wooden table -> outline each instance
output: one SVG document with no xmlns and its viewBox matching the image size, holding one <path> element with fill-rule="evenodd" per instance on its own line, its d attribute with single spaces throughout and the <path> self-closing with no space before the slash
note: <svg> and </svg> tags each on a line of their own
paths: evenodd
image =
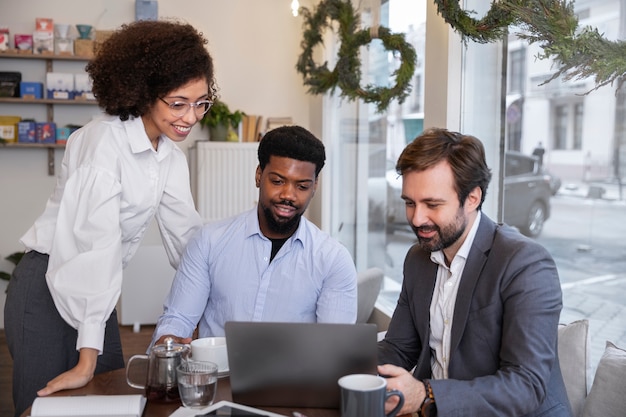
<svg viewBox="0 0 626 417">
<path fill-rule="evenodd" d="M 126 381 L 125 368 L 96 375 L 91 382 L 82 388 L 57 392 L 51 396 L 89 395 L 112 395 L 135 394 L 144 394 L 143 390 L 136 389 L 129 386 Z M 271 412 L 291 417 L 293 411 L 298 411 L 308 417 L 340 417 L 340 413 L 338 409 L 285 408 L 272 407 L 257 407 Z M 146 405 L 143 417 L 167 417 L 182 405 L 180 402 L 170 403 L 157 403 L 148 401 Z M 215 402 L 223 400 L 232 401 L 229 377 L 219 378 Z M 30 408 L 23 413 L 21 417 L 26 417 L 30 415 Z"/>
</svg>

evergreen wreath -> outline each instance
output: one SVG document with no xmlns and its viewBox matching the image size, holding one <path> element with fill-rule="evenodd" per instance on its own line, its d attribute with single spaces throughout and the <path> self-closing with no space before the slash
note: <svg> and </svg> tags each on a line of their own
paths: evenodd
<svg viewBox="0 0 626 417">
<path fill-rule="evenodd" d="M 392 99 L 397 99 L 401 104 L 411 91 L 410 82 L 415 70 L 417 55 L 413 46 L 407 43 L 403 34 L 395 34 L 385 27 L 379 26 L 377 30 L 365 29 L 357 31 L 359 16 L 354 10 L 350 1 L 338 0 L 322 0 L 313 13 L 305 8 L 301 9 L 305 28 L 301 45 L 303 51 L 298 60 L 296 68 L 302 75 L 309 92 L 313 94 L 322 94 L 328 91 L 333 92 L 338 86 L 341 91 L 340 95 L 351 100 L 361 99 L 368 103 L 376 103 L 378 112 L 386 111 Z M 395 85 L 391 88 L 368 85 L 364 87 L 360 86 L 361 78 L 361 67 L 358 54 L 359 47 L 367 45 L 376 37 L 381 40 L 386 50 L 397 51 L 401 58 L 401 65 L 393 74 L 396 79 Z M 333 70 L 328 69 L 328 61 L 318 66 L 313 60 L 313 49 L 323 43 L 322 35 L 324 30 L 329 28 L 332 20 L 339 22 L 340 47 L 338 53 L 339 58 Z"/>
<path fill-rule="evenodd" d="M 473 19 L 468 12 L 461 9 L 458 0 L 434 0 L 440 14 L 448 24 L 463 37 L 465 43 L 468 39 L 480 43 L 492 42 L 500 39 L 508 33 L 508 25 L 515 24 L 525 29 L 527 33 L 518 33 L 519 37 L 533 43 L 537 43 L 544 51 L 537 56 L 540 60 L 552 57 L 561 66 L 544 84 L 562 76 L 564 80 L 594 77 L 596 86 L 589 92 L 617 81 L 617 89 L 621 88 L 625 82 L 626 68 L 626 41 L 608 41 L 595 28 L 587 27 L 578 30 L 578 20 L 574 12 L 573 2 L 565 0 L 507 0 L 493 1 L 485 17 L 479 20 Z"/>
<path fill-rule="evenodd" d="M 507 32 L 508 26 L 516 21 L 515 17 L 510 8 L 505 6 L 506 0 L 499 2 L 493 1 L 489 10 L 485 16 L 479 20 L 474 19 L 469 15 L 476 12 L 467 12 L 462 9 L 459 4 L 459 0 L 434 0 L 439 14 L 443 17 L 445 21 L 453 27 L 458 33 L 462 35 L 464 42 L 468 39 L 472 40 L 478 43 L 489 43 L 501 39 Z"/>
</svg>

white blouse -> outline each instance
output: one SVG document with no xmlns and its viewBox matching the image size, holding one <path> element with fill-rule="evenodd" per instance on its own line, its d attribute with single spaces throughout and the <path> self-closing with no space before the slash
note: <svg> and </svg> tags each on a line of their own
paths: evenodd
<svg viewBox="0 0 626 417">
<path fill-rule="evenodd" d="M 158 151 L 154 150 L 147 135 L 141 118 L 132 118 L 124 122 L 117 117 L 104 116 L 89 123 L 74 133 L 68 141 L 56 187 L 42 214 L 21 239 L 27 250 L 33 250 L 50 255 L 46 279 L 54 302 L 63 319 L 78 331 L 77 349 L 88 347 L 102 351 L 106 321 L 116 304 L 121 291 L 123 268 L 135 253 L 148 226 L 155 215 L 170 264 L 176 269 L 186 243 L 203 222 L 197 212 L 191 195 L 188 164 L 184 154 L 176 144 L 163 135 L 159 140 Z"/>
</svg>

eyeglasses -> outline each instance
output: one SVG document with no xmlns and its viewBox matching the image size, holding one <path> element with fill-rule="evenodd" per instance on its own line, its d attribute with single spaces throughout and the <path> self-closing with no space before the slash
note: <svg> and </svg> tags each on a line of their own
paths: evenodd
<svg viewBox="0 0 626 417">
<path fill-rule="evenodd" d="M 182 117 L 188 112 L 190 108 L 194 108 L 196 116 L 200 117 L 207 113 L 212 106 L 213 102 L 208 100 L 203 100 L 193 103 L 183 102 L 177 101 L 170 103 L 166 101 L 162 98 L 158 98 L 163 102 L 169 106 L 171 113 L 174 117 Z"/>
</svg>

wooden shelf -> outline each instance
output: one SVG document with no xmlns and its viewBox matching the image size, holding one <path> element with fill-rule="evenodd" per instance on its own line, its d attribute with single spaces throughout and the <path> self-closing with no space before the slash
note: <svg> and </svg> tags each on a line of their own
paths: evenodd
<svg viewBox="0 0 626 417">
<path fill-rule="evenodd" d="M 27 104 L 48 104 L 75 105 L 96 105 L 98 104 L 96 100 L 76 99 L 35 99 L 27 98 L 5 97 L 0 97 L 0 103 Z"/>
<path fill-rule="evenodd" d="M 8 148 L 53 148 L 51 149 L 60 148 L 65 148 L 65 144 L 47 143 L 26 143 L 12 142 L 7 143 L 0 143 L 0 146 Z"/>
<path fill-rule="evenodd" d="M 42 54 L 23 53 L 13 52 L 0 52 L 0 58 L 6 58 L 27 59 L 50 60 L 56 60 L 79 61 L 87 61 L 92 58 L 87 57 L 71 55 Z"/>
<path fill-rule="evenodd" d="M 46 120 L 50 122 L 54 121 L 54 106 L 59 105 L 81 105 L 98 106 L 97 100 L 75 99 L 50 99 L 46 98 L 38 99 L 30 98 L 0 97 L 0 104 L 33 105 L 45 105 L 47 112 Z M 0 52 L 0 59 L 38 60 L 45 62 L 45 72 L 53 72 L 53 62 L 58 61 L 66 61 L 85 62 L 90 60 L 90 57 L 68 55 L 23 53 L 15 50 Z M 25 143 L 11 142 L 13 143 L 0 143 L 0 149 L 47 149 L 48 157 L 48 174 L 51 176 L 55 175 L 55 150 L 65 148 L 65 144 Z"/>
</svg>

